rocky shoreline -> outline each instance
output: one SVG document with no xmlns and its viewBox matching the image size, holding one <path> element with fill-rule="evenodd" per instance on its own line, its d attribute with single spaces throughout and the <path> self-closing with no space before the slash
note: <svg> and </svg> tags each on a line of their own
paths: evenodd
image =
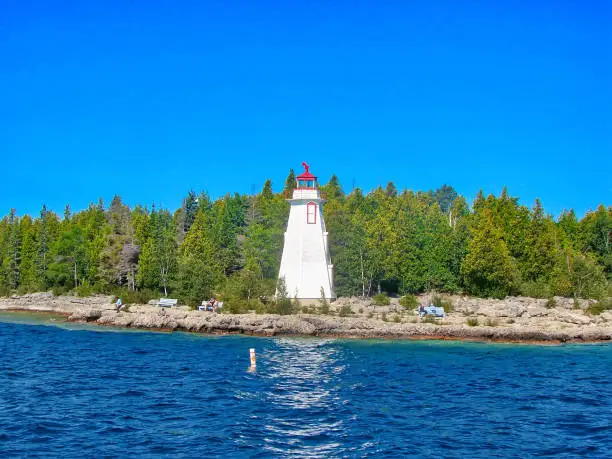
<svg viewBox="0 0 612 459">
<path fill-rule="evenodd" d="M 404 311 L 395 304 L 383 307 L 372 306 L 368 300 L 353 298 L 339 298 L 332 309 L 338 311 L 343 307 L 353 312 L 348 316 L 310 314 L 282 315 L 268 314 L 217 314 L 192 310 L 184 306 L 162 309 L 154 305 L 132 305 L 116 313 L 110 296 L 99 295 L 85 298 L 66 296 L 55 297 L 50 293 L 38 293 L 0 299 L 0 311 L 18 311 L 49 312 L 65 315 L 68 321 L 89 323 L 103 326 L 216 334 L 242 334 L 260 336 L 307 336 L 370 339 L 426 339 L 537 343 L 600 342 L 612 341 L 612 312 L 608 311 L 594 317 L 586 313 L 587 302 L 576 307 L 571 299 L 558 298 L 554 307 L 546 307 L 546 300 L 521 297 L 510 297 L 503 300 L 451 297 L 455 309 L 445 319 L 428 322 L 419 318 L 415 311 Z"/>
</svg>

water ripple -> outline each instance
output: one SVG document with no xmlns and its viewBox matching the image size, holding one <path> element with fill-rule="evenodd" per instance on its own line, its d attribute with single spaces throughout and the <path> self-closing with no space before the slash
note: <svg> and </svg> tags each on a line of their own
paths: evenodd
<svg viewBox="0 0 612 459">
<path fill-rule="evenodd" d="M 252 457 L 534 457 L 609 457 L 612 428 L 612 345 L 549 347 L 427 342 L 349 341 L 326 339 L 259 339 L 239 337 L 205 337 L 183 334 L 97 332 L 85 327 L 54 327 L 0 322 L 0 457 L 118 457 L 127 455 L 188 457 L 207 456 Z M 258 365 L 256 372 L 247 372 L 249 347 L 257 349 Z"/>
</svg>

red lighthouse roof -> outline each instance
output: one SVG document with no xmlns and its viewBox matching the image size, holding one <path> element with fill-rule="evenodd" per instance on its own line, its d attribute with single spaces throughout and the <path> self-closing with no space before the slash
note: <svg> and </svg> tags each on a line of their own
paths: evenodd
<svg viewBox="0 0 612 459">
<path fill-rule="evenodd" d="M 316 189 L 317 186 L 316 181 L 317 177 L 313 175 L 309 172 L 309 165 L 304 161 L 302 164 L 305 170 L 304 172 L 296 177 L 297 187 L 299 189 Z"/>
<path fill-rule="evenodd" d="M 316 180 L 317 177 L 313 175 L 309 172 L 309 168 L 310 166 L 305 162 L 303 162 L 302 165 L 304 168 L 306 170 L 295 178 L 299 181 L 302 180 Z"/>
</svg>

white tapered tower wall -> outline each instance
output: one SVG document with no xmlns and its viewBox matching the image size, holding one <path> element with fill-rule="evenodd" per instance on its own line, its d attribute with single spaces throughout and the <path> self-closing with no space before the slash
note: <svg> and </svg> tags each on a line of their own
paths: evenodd
<svg viewBox="0 0 612 459">
<path fill-rule="evenodd" d="M 317 189 L 296 189 L 293 193 L 293 198 L 289 200 L 291 207 L 286 231 L 284 235 L 284 246 L 279 274 L 279 278 L 284 278 L 287 289 L 288 296 L 292 298 L 296 297 L 305 304 L 313 303 L 321 297 L 321 286 L 324 291 L 325 297 L 329 300 L 335 299 L 335 293 L 333 289 L 333 266 L 330 258 L 327 233 L 325 227 L 322 210 L 323 199 Z"/>
</svg>

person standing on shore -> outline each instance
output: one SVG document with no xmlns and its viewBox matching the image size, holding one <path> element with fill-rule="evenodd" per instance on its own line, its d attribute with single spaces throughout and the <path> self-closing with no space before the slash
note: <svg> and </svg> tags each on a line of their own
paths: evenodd
<svg viewBox="0 0 612 459">
<path fill-rule="evenodd" d="M 122 306 L 122 302 L 121 298 L 118 297 L 116 301 L 116 313 L 117 311 L 118 313 Z"/>
</svg>

